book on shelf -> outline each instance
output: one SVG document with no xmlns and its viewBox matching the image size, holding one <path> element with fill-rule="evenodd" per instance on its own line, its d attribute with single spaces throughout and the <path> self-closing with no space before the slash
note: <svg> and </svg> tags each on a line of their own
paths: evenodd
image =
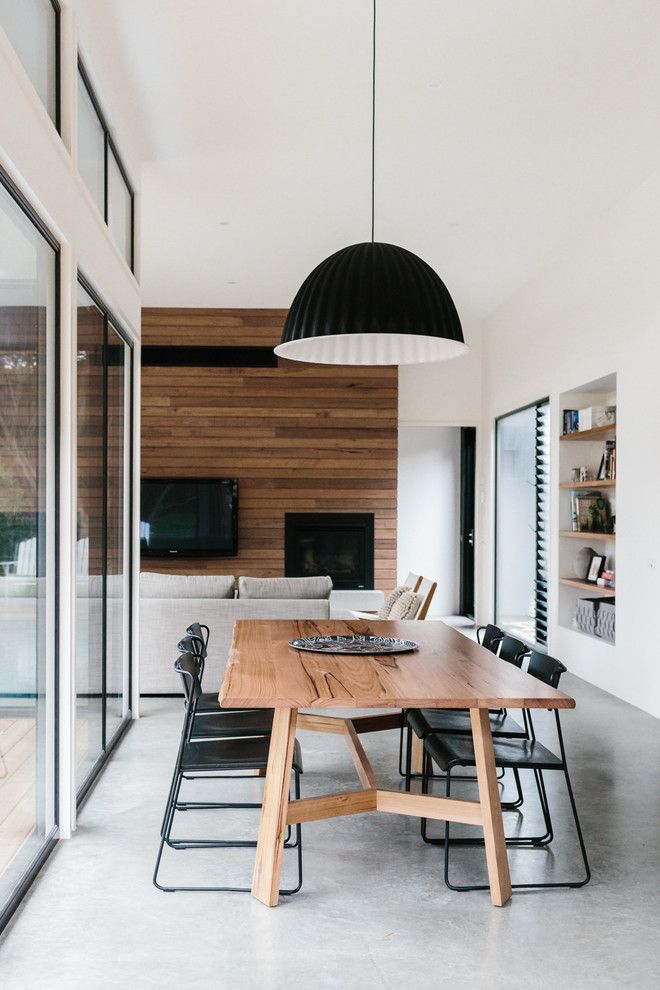
<svg viewBox="0 0 660 990">
<path fill-rule="evenodd" d="M 604 570 L 596 582 L 598 586 L 606 588 L 614 588 L 615 584 L 615 575 L 613 570 Z"/>
<path fill-rule="evenodd" d="M 566 434 L 578 432 L 578 422 L 579 410 L 569 409 L 563 411 L 563 433 Z"/>
</svg>

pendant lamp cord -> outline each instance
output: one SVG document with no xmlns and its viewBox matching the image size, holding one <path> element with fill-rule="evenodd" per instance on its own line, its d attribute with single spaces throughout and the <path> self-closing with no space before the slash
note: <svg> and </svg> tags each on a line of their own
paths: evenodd
<svg viewBox="0 0 660 990">
<path fill-rule="evenodd" d="M 372 122 L 371 145 L 371 242 L 374 243 L 375 225 L 375 125 L 376 103 L 376 6 L 377 0 L 373 0 L 372 48 Z"/>
</svg>

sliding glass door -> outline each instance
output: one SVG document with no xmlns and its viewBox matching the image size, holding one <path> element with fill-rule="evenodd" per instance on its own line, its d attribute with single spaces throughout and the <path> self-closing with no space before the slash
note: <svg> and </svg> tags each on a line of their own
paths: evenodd
<svg viewBox="0 0 660 990">
<path fill-rule="evenodd" d="M 547 603 L 548 569 L 547 522 L 549 490 L 549 405 L 546 399 L 501 417 L 496 421 L 496 514 L 495 537 L 495 622 L 503 628 L 530 643 L 546 644 L 547 640 Z"/>
<path fill-rule="evenodd" d="M 76 668 L 77 704 L 76 748 L 78 792 L 89 784 L 129 714 L 130 628 L 129 548 L 131 456 L 130 411 L 132 351 L 99 302 L 80 284 L 78 303 L 78 440 Z"/>
<path fill-rule="evenodd" d="M 56 723 L 56 640 L 55 636 L 56 574 L 54 533 L 57 439 L 56 433 L 57 305 L 58 249 L 26 205 L 4 185 L 0 174 L 0 920 L 44 854 L 55 831 Z"/>
</svg>

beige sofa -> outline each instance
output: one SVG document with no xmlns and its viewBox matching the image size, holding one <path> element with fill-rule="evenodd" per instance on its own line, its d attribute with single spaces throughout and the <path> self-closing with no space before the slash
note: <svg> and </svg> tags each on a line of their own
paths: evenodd
<svg viewBox="0 0 660 990">
<path fill-rule="evenodd" d="M 177 654 L 176 645 L 191 622 L 198 621 L 210 627 L 209 653 L 204 674 L 204 691 L 215 691 L 219 688 L 226 664 L 234 622 L 238 619 L 328 619 L 330 615 L 330 597 L 332 582 L 329 577 L 264 579 L 240 577 L 237 588 L 234 576 L 202 576 L 172 575 L 144 572 L 140 576 L 140 633 L 139 637 L 140 689 L 141 694 L 163 694 L 182 692 L 181 680 L 172 668 Z"/>
</svg>

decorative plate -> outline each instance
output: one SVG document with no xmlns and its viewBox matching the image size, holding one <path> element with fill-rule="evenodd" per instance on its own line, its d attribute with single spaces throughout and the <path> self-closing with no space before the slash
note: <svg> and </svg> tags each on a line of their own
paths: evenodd
<svg viewBox="0 0 660 990">
<path fill-rule="evenodd" d="M 333 635 L 331 636 L 322 636 L 306 637 L 290 641 L 289 645 L 299 650 L 324 653 L 365 655 L 392 654 L 413 651 L 419 649 L 419 644 L 413 641 L 392 637 L 361 635 Z"/>
</svg>

